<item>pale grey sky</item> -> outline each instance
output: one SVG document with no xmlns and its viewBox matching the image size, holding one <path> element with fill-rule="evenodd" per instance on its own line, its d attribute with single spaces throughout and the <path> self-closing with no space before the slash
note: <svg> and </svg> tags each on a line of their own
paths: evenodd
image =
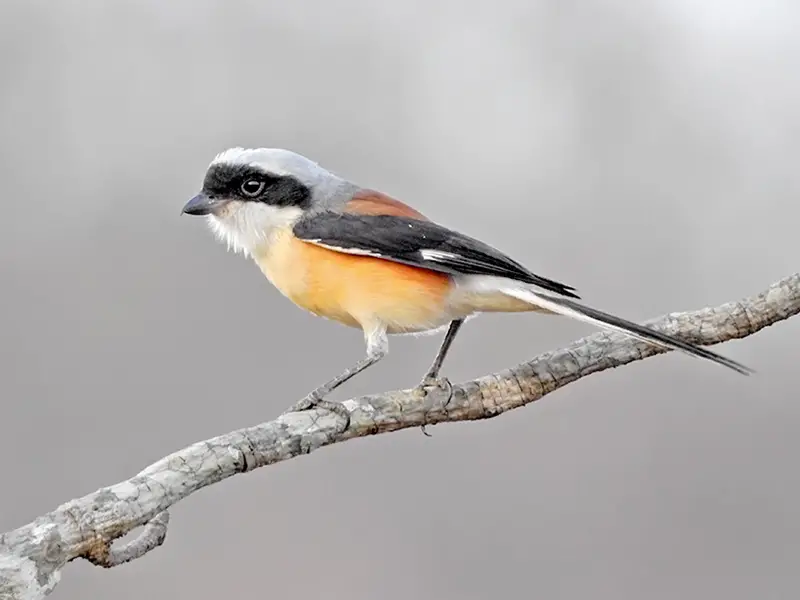
<svg viewBox="0 0 800 600">
<path fill-rule="evenodd" d="M 430 217 L 494 244 L 540 273 L 576 286 L 589 303 L 637 320 L 748 296 L 797 269 L 800 180 L 800 4 L 792 0 L 700 1 L 544 0 L 357 2 L 353 0 L 120 2 L 7 0 L 0 5 L 0 174 L 4 183 L 0 268 L 3 309 L 0 318 L 0 451 L 8 487 L 0 497 L 0 531 L 13 528 L 69 499 L 130 476 L 168 452 L 200 439 L 270 418 L 363 353 L 360 333 L 302 313 L 271 288 L 254 266 L 217 244 L 199 220 L 179 217 L 180 206 L 197 191 L 210 158 L 229 145 L 284 146 L 303 153 L 343 175 L 412 202 Z M 800 450 L 800 411 L 794 379 L 800 321 L 794 320 L 718 349 L 759 371 L 749 379 L 683 356 L 660 357 L 580 381 L 534 405 L 490 421 L 433 428 L 430 440 L 415 430 L 350 442 L 213 486 L 175 507 L 166 546 L 132 564 L 108 572 L 80 562 L 69 567 L 55 595 L 62 599 L 107 598 L 326 597 L 359 599 L 610 598 L 785 598 L 800 591 L 800 490 L 794 461 Z M 483 317 L 466 326 L 444 368 L 457 381 L 514 364 L 592 331 L 567 320 L 520 315 Z M 393 339 L 389 358 L 338 392 L 336 398 L 415 384 L 435 354 L 438 338 Z"/>
</svg>

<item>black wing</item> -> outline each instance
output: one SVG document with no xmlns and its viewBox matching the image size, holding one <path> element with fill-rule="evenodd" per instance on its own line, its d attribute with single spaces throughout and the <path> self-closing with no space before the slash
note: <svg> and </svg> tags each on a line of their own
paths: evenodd
<svg viewBox="0 0 800 600">
<path fill-rule="evenodd" d="M 453 275 L 484 275 L 504 277 L 535 285 L 541 288 L 567 297 L 580 298 L 573 292 L 576 288 L 534 274 L 518 263 L 485 243 L 428 221 L 390 215 L 367 215 L 325 212 L 300 220 L 294 227 L 294 234 L 300 239 L 347 253 L 376 256 L 384 259 Z"/>
</svg>

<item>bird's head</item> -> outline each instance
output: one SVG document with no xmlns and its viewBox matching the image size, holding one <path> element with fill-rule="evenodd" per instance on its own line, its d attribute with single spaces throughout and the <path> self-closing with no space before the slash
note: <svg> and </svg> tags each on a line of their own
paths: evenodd
<svg viewBox="0 0 800 600">
<path fill-rule="evenodd" d="M 261 148 L 257 149 L 231 148 L 217 155 L 207 169 L 201 191 L 182 208 L 184 214 L 206 216 L 212 230 L 235 251 L 251 255 L 263 244 L 267 243 L 274 232 L 292 225 L 308 211 L 331 204 L 344 190 L 346 182 L 304 156 L 285 149 Z"/>
</svg>

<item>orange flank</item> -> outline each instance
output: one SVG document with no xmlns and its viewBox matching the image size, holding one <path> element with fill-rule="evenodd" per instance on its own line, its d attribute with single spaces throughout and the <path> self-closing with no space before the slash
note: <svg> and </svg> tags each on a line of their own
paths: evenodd
<svg viewBox="0 0 800 600">
<path fill-rule="evenodd" d="M 317 315 L 335 320 L 346 325 L 368 329 L 385 325 L 389 333 L 416 332 L 438 327 L 449 322 L 447 305 L 451 288 L 451 279 L 447 275 L 374 257 L 340 252 L 299 240 L 288 229 L 279 233 L 271 244 L 267 253 L 255 255 L 256 263 L 267 277 L 282 293 L 299 306 Z"/>
</svg>

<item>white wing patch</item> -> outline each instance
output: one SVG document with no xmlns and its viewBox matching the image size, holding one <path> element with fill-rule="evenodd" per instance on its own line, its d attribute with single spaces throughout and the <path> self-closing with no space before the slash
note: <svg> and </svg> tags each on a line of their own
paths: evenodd
<svg viewBox="0 0 800 600">
<path fill-rule="evenodd" d="M 363 248 L 345 248 L 323 243 L 318 239 L 302 239 L 302 241 L 315 244 L 316 245 L 331 250 L 347 254 L 366 256 L 381 258 L 387 258 L 383 254 Z"/>
<path fill-rule="evenodd" d="M 424 260 L 435 262 L 444 262 L 459 258 L 459 255 L 453 253 L 431 249 L 423 249 L 418 252 Z"/>
<path fill-rule="evenodd" d="M 304 239 L 303 241 L 309 242 L 322 247 L 344 253 L 390 259 L 387 255 L 376 251 L 363 248 L 345 248 L 324 243 L 319 239 Z M 442 251 L 430 249 L 424 249 L 419 251 L 419 253 L 423 260 L 434 262 L 444 262 L 459 258 L 458 254 Z"/>
</svg>

